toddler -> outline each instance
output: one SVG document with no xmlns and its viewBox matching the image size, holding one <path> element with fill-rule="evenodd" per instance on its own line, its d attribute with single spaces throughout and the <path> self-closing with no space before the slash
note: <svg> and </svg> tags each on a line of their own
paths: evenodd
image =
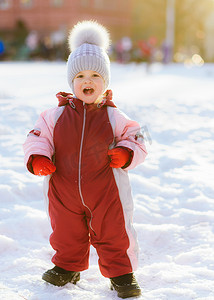
<svg viewBox="0 0 214 300">
<path fill-rule="evenodd" d="M 128 171 L 144 161 L 147 153 L 143 142 L 139 139 L 140 127 L 138 123 L 131 120 L 116 107 L 112 100 L 112 92 L 108 89 L 110 74 L 110 62 L 106 51 L 109 45 L 109 36 L 107 30 L 100 24 L 90 21 L 84 21 L 77 24 L 70 33 L 69 42 L 71 51 L 67 64 L 67 79 L 74 94 L 61 92 L 57 94 L 58 102 L 58 107 L 46 110 L 40 116 L 33 129 L 29 134 L 24 144 L 25 162 L 29 171 L 35 175 L 46 176 L 46 194 L 48 201 L 48 209 L 53 232 L 50 237 L 50 243 L 55 251 L 52 261 L 55 266 L 43 274 L 43 280 L 57 286 L 62 286 L 69 282 L 76 283 L 80 278 L 80 272 L 88 268 L 90 244 L 95 247 L 99 258 L 99 267 L 102 275 L 110 279 L 112 289 L 116 290 L 119 297 L 124 298 L 141 295 L 141 291 L 133 273 L 137 266 L 138 248 L 135 232 L 132 223 L 133 203 L 128 175 Z"/>
</svg>

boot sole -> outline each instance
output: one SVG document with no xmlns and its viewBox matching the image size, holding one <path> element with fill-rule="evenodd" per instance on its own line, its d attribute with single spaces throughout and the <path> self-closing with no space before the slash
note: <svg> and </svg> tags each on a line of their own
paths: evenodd
<svg viewBox="0 0 214 300">
<path fill-rule="evenodd" d="M 71 282 L 69 283 L 76 284 L 80 279 L 80 273 L 78 272 L 76 273 L 72 276 L 73 277 L 66 279 L 68 280 L 61 280 L 61 282 L 57 282 L 53 277 L 48 274 L 44 273 L 42 277 L 43 280 L 56 286 L 63 286 L 68 283 Z"/>
</svg>

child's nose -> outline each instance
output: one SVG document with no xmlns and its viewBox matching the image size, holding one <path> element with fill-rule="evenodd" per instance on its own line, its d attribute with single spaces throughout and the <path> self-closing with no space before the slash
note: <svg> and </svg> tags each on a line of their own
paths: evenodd
<svg viewBox="0 0 214 300">
<path fill-rule="evenodd" d="M 92 82 L 92 78 L 90 77 L 86 77 L 85 79 L 85 83 Z"/>
</svg>

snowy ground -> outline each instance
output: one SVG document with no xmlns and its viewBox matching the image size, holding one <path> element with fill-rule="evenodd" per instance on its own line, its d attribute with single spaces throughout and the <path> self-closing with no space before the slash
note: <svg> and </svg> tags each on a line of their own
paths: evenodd
<svg viewBox="0 0 214 300">
<path fill-rule="evenodd" d="M 112 87 L 116 104 L 132 118 L 136 119 L 143 127 L 147 125 L 153 144 L 147 143 L 149 154 L 144 164 L 130 172 L 130 176 L 135 204 L 134 224 L 138 234 L 140 249 L 139 267 L 136 276 L 142 288 L 142 300 L 166 300 L 214 299 L 214 147 L 214 65 L 206 65 L 202 67 L 166 66 L 156 65 L 151 68 L 150 73 L 146 73 L 144 65 L 129 65 L 125 66 L 112 64 Z M 41 280 L 42 273 L 48 268 L 52 267 L 50 260 L 53 253 L 48 241 L 50 228 L 43 204 L 42 179 L 34 176 L 27 172 L 24 167 L 22 146 L 26 135 L 32 128 L 40 112 L 57 104 L 55 94 L 59 91 L 69 91 L 66 80 L 66 67 L 64 63 L 37 63 L 0 63 L 0 275 L 0 299 L 5 300 L 59 300 L 83 300 L 90 299 L 97 300 L 118 299 L 115 292 L 109 290 L 109 281 L 100 275 L 97 263 L 97 256 L 95 250 L 91 248 L 90 268 L 81 274 L 81 281 L 75 286 L 69 283 L 64 287 L 55 287 L 47 284 Z"/>
</svg>

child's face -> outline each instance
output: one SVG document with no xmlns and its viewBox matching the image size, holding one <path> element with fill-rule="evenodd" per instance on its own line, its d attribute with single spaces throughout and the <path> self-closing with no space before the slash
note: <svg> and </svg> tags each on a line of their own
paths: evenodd
<svg viewBox="0 0 214 300">
<path fill-rule="evenodd" d="M 74 80 L 74 92 L 76 97 L 86 103 L 90 104 L 96 102 L 100 96 L 101 96 L 104 91 L 104 81 L 101 75 L 98 73 L 94 71 L 88 70 L 87 70 L 79 72 L 75 77 Z"/>
</svg>

